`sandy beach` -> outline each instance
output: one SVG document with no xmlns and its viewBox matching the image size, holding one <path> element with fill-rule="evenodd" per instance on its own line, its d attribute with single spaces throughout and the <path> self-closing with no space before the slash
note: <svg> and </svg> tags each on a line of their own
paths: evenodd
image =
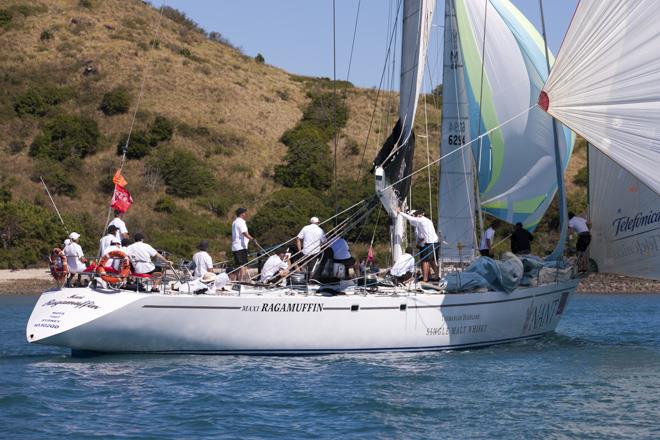
<svg viewBox="0 0 660 440">
<path fill-rule="evenodd" d="M 660 293 L 660 281 L 652 281 L 611 274 L 592 273 L 586 278 L 582 279 L 576 292 L 585 293 L 589 292 L 610 293 Z M 56 286 L 47 269 L 5 270 L 0 270 L 0 295 L 6 294 L 21 295 L 34 295 Z"/>
</svg>

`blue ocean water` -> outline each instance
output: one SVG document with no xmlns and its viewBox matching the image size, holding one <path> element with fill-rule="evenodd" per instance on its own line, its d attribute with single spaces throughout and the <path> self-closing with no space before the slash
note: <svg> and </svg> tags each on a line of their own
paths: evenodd
<svg viewBox="0 0 660 440">
<path fill-rule="evenodd" d="M 656 438 L 660 438 L 660 295 L 615 295 L 581 294 L 570 303 L 556 334 L 539 340 L 475 350 L 432 353 L 355 354 L 303 357 L 195 356 L 103 356 L 83 359 L 71 358 L 65 349 L 29 345 L 24 338 L 25 325 L 36 297 L 0 297 L 0 438 L 18 439 L 69 438 L 411 438 Z"/>
</svg>

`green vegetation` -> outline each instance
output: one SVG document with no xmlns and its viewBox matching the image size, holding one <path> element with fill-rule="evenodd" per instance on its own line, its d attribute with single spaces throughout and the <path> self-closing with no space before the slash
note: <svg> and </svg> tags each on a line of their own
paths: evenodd
<svg viewBox="0 0 660 440">
<path fill-rule="evenodd" d="M 154 206 L 154 211 L 158 212 L 162 212 L 166 213 L 171 214 L 175 212 L 177 208 L 175 201 L 171 197 L 167 196 L 163 196 L 157 200 Z"/>
<path fill-rule="evenodd" d="M 77 193 L 76 185 L 71 180 L 71 176 L 81 172 L 76 162 L 70 158 L 64 163 L 48 158 L 41 158 L 36 161 L 34 171 L 31 178 L 35 182 L 40 182 L 40 177 L 43 177 L 51 193 L 55 195 L 64 195 L 70 197 L 74 197 Z"/>
<path fill-rule="evenodd" d="M 0 9 L 0 28 L 8 28 L 11 23 L 13 18 L 11 12 L 6 9 Z"/>
<path fill-rule="evenodd" d="M 126 158 L 134 160 L 140 159 L 150 154 L 153 149 L 158 146 L 161 142 L 165 142 L 171 140 L 174 132 L 174 125 L 172 121 L 162 116 L 156 116 L 155 120 L 150 126 L 147 132 L 141 131 L 136 131 L 131 134 L 130 141 L 126 153 Z M 117 155 L 122 155 L 129 134 L 125 134 L 120 140 L 117 145 L 116 150 Z"/>
<path fill-rule="evenodd" d="M 588 167 L 586 166 L 579 169 L 572 179 L 573 183 L 579 186 L 584 187 L 588 187 L 589 182 Z"/>
<path fill-rule="evenodd" d="M 43 29 L 40 35 L 40 39 L 41 41 L 45 41 L 50 40 L 54 38 L 54 33 L 53 31 L 48 29 Z"/>
<path fill-rule="evenodd" d="M 48 122 L 42 131 L 34 140 L 30 148 L 30 156 L 43 157 L 61 161 L 73 156 L 83 158 L 96 152 L 98 148 L 98 144 L 101 137 L 97 124 L 94 120 L 83 116 L 76 116 L 63 114 L 57 116 Z"/>
<path fill-rule="evenodd" d="M 127 113 L 130 107 L 130 96 L 127 90 L 122 87 L 118 87 L 104 94 L 99 108 L 104 114 L 109 116 Z"/>
<path fill-rule="evenodd" d="M 22 94 L 16 97 L 14 101 L 14 111 L 20 116 L 28 115 L 39 116 L 44 116 L 53 110 L 54 107 L 72 97 L 73 93 L 70 88 L 62 87 L 58 87 L 50 85 L 42 85 L 40 86 L 33 86 L 28 89 Z"/>
<path fill-rule="evenodd" d="M 207 165 L 192 153 L 188 151 L 178 148 L 165 149 L 159 148 L 158 154 L 152 157 L 147 165 L 155 170 L 163 180 L 167 186 L 167 192 L 176 196 L 185 198 L 202 195 L 209 191 L 214 187 L 216 182 L 212 172 Z"/>
<path fill-rule="evenodd" d="M 170 120 L 165 117 L 158 115 L 155 119 L 148 132 L 149 140 L 150 145 L 155 146 L 159 143 L 171 140 L 174 132 L 174 123 Z"/>
<path fill-rule="evenodd" d="M 265 59 L 264 56 L 260 53 L 259 53 L 254 57 L 255 61 L 259 64 L 263 64 L 265 63 Z"/>
<path fill-rule="evenodd" d="M 183 12 L 172 7 L 166 6 L 162 6 L 162 12 L 163 16 L 181 25 L 186 29 L 205 35 L 206 33 L 195 21 L 190 18 Z"/>
<path fill-rule="evenodd" d="M 11 154 L 18 154 L 20 153 L 27 148 L 27 146 L 24 141 L 18 140 L 14 140 L 9 143 L 7 147 L 7 151 Z"/>
</svg>

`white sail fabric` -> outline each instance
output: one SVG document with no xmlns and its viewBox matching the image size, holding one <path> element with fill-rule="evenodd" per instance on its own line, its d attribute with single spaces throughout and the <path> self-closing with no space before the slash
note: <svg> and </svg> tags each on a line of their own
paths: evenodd
<svg viewBox="0 0 660 440">
<path fill-rule="evenodd" d="M 589 192 L 590 218 L 592 222 L 592 242 L 590 248 L 590 257 L 596 261 L 600 272 L 616 273 L 625 275 L 658 280 L 660 276 L 660 196 L 597 149 L 590 146 L 589 155 Z"/>
<path fill-rule="evenodd" d="M 660 193 L 660 87 L 660 0 L 581 0 L 577 8 L 555 64 L 538 103 L 552 115 L 582 136 L 654 191 Z"/>
<path fill-rule="evenodd" d="M 442 122 L 440 152 L 441 156 L 447 156 L 440 165 L 438 216 L 438 230 L 443 241 L 439 258 L 444 262 L 466 262 L 471 260 L 476 251 L 475 218 L 475 199 L 472 150 L 460 147 L 470 141 L 470 125 L 468 97 L 465 80 L 464 63 L 459 38 L 454 0 L 446 0 L 445 5 L 445 17 L 443 71 Z"/>
</svg>

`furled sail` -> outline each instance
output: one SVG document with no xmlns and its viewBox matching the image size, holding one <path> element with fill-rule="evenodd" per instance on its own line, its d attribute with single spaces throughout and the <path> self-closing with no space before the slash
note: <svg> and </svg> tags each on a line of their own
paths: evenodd
<svg viewBox="0 0 660 440">
<path fill-rule="evenodd" d="M 476 252 L 474 179 L 472 150 L 468 148 L 461 148 L 470 138 L 470 127 L 469 108 L 463 57 L 460 45 L 454 0 L 446 0 L 445 5 L 445 18 L 443 64 L 443 82 L 441 136 L 440 154 L 445 157 L 440 164 L 438 219 L 438 229 L 442 235 L 442 244 L 440 258 L 443 262 L 453 262 L 470 261 Z"/>
<path fill-rule="evenodd" d="M 462 56 L 464 61 L 469 107 L 469 127 L 472 140 L 482 133 L 494 130 L 472 147 L 476 162 L 482 210 L 510 223 L 521 222 L 530 231 L 537 225 L 552 200 L 557 188 L 552 118 L 536 107 L 527 112 L 535 103 L 548 73 L 543 38 L 526 18 L 509 0 L 456 0 L 456 12 Z M 574 134 L 562 126 L 558 138 L 563 169 L 567 167 L 574 141 Z M 452 92 L 445 89 L 443 96 Z"/>
<path fill-rule="evenodd" d="M 592 221 L 592 244 L 590 248 L 590 257 L 596 261 L 599 271 L 652 279 L 660 279 L 660 196 L 597 149 L 589 146 L 589 195 L 590 217 Z"/>
<path fill-rule="evenodd" d="M 399 118 L 391 134 L 385 142 L 374 161 L 376 181 L 376 189 L 386 211 L 394 218 L 397 208 L 405 209 L 405 204 L 410 188 L 413 156 L 415 143 L 413 128 L 418 98 L 422 86 L 428 43 L 435 4 L 435 0 L 405 0 L 403 5 L 400 86 Z M 399 217 L 393 228 L 393 255 L 395 259 L 400 255 L 404 231 L 403 218 Z"/>
<path fill-rule="evenodd" d="M 539 105 L 576 132 L 654 191 L 660 194 L 660 111 L 660 29 L 657 23 L 660 12 L 660 3 L 656 0 L 580 0 L 558 57 L 541 95 Z"/>
</svg>

